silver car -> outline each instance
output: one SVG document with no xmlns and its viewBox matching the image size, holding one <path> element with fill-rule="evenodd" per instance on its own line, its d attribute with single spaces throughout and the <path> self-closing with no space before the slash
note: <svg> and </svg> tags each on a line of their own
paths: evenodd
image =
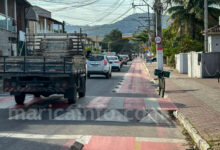
<svg viewBox="0 0 220 150">
<path fill-rule="evenodd" d="M 117 69 L 119 72 L 121 69 L 121 62 L 117 56 L 107 56 L 108 59 L 112 67 L 112 69 Z"/>
<path fill-rule="evenodd" d="M 87 60 L 87 75 L 89 79 L 92 74 L 99 75 L 104 75 L 109 79 L 112 75 L 112 71 L 111 67 L 112 69 L 110 62 L 109 64 L 109 60 L 108 60 L 106 55 L 94 55 L 90 56 Z"/>
</svg>

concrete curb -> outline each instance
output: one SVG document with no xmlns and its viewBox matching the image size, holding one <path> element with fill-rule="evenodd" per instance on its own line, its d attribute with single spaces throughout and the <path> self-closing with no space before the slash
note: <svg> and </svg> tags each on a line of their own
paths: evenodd
<svg viewBox="0 0 220 150">
<path fill-rule="evenodd" d="M 210 150 L 211 148 L 207 142 L 203 139 L 202 138 L 198 133 L 197 131 L 191 124 L 187 119 L 181 112 L 177 111 L 176 111 L 172 114 L 174 114 L 175 118 L 177 118 L 179 121 L 187 131 L 190 135 L 192 139 L 193 139 L 197 146 L 200 150 Z"/>
<path fill-rule="evenodd" d="M 178 121 L 180 122 L 187 131 L 196 144 L 199 149 L 202 150 L 210 150 L 211 148 L 207 142 L 203 139 L 202 138 L 197 131 L 191 124 L 184 115 L 184 113 L 183 115 L 180 111 L 177 111 L 173 112 L 173 114 Z M 143 63 L 145 66 L 147 72 L 150 77 L 150 72 L 145 63 L 144 61 Z M 154 83 L 156 83 L 156 82 L 153 78 Z M 167 93 L 165 96 L 166 97 L 168 97 Z"/>
</svg>

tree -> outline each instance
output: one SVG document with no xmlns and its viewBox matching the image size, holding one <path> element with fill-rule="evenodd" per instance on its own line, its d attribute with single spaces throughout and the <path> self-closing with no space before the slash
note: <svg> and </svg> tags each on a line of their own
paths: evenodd
<svg viewBox="0 0 220 150">
<path fill-rule="evenodd" d="M 145 43 L 149 40 L 148 35 L 148 31 L 146 30 L 144 30 L 138 34 L 135 34 L 133 38 L 133 42 L 134 41 L 142 43 Z"/>
<path fill-rule="evenodd" d="M 121 31 L 120 31 L 116 29 L 112 30 L 108 35 L 105 35 L 103 42 L 105 46 L 103 47 L 107 48 L 106 47 L 110 49 L 113 52 L 119 53 L 125 51 L 129 51 L 127 52 L 131 51 L 132 47 L 131 44 L 130 44 L 128 39 L 122 39 L 122 35 Z"/>
<path fill-rule="evenodd" d="M 171 0 L 172 5 L 167 11 L 168 14 L 170 14 L 170 20 L 172 20 L 172 28 L 175 28 L 179 32 L 182 28 L 182 24 L 183 22 L 184 31 L 185 35 L 192 37 L 193 40 L 197 39 L 202 41 L 203 37 L 200 32 L 204 29 L 204 0 L 186 0 L 188 1 L 182 0 Z M 220 14 L 220 9 L 214 7 L 216 4 L 216 6 L 220 6 L 220 0 L 210 0 L 208 1 L 209 11 L 209 26 L 214 26 L 218 24 L 218 17 Z"/>
</svg>

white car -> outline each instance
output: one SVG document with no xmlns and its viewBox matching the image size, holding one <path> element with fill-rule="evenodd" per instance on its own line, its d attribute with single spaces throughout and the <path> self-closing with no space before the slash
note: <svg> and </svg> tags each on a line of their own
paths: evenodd
<svg viewBox="0 0 220 150">
<path fill-rule="evenodd" d="M 112 67 L 112 69 L 117 69 L 119 72 L 121 69 L 121 62 L 117 56 L 107 56 L 108 59 Z"/>
<path fill-rule="evenodd" d="M 106 55 L 94 55 L 90 56 L 87 60 L 87 75 L 89 79 L 91 74 L 92 76 L 93 74 L 98 75 L 104 75 L 109 79 L 112 75 L 112 69 L 111 65 L 108 60 Z"/>
</svg>

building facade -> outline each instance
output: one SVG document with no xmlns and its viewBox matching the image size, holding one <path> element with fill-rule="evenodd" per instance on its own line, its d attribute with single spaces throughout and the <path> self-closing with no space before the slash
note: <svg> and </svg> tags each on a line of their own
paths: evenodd
<svg viewBox="0 0 220 150">
<path fill-rule="evenodd" d="M 44 9 L 37 6 L 33 6 L 33 9 L 37 16 L 37 21 L 33 21 L 29 20 L 28 23 L 28 27 L 26 33 L 34 34 L 39 33 L 48 33 L 63 32 L 63 23 L 51 18 L 51 12 L 48 11 Z"/>
<path fill-rule="evenodd" d="M 31 6 L 26 0 L 0 0 L 0 46 L 0 56 L 13 56 L 17 55 L 17 45 L 19 37 L 19 33 L 25 32 L 26 19 L 25 18 L 25 10 Z"/>
<path fill-rule="evenodd" d="M 208 31 L 208 52 L 220 52 L 220 25 L 216 26 L 212 28 L 211 27 Z"/>
</svg>

